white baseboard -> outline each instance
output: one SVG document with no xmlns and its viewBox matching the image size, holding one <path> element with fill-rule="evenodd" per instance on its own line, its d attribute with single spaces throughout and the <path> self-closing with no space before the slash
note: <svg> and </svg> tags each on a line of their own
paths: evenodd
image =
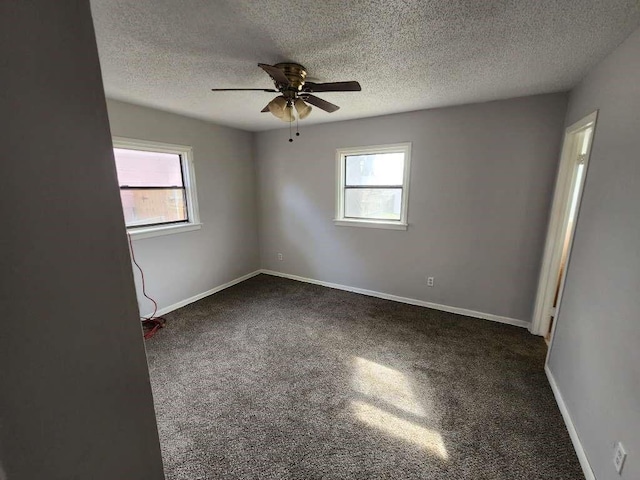
<svg viewBox="0 0 640 480">
<path fill-rule="evenodd" d="M 545 371 L 552 390 L 566 426 L 581 466 L 583 470 L 586 480 L 597 480 L 592 470 L 585 452 L 583 448 L 572 420 L 566 405 L 556 383 L 552 373 L 546 364 Z"/>
<path fill-rule="evenodd" d="M 156 312 L 156 316 L 161 316 L 192 303 L 230 287 L 249 279 L 261 273 L 260 269 L 230 281 L 224 284 L 181 301 L 160 309 Z M 152 312 L 150 312 L 146 317 L 150 316 Z"/>
<path fill-rule="evenodd" d="M 255 271 L 209 290 L 163 308 L 158 309 L 155 316 L 161 316 L 244 281 L 261 273 L 285 278 L 365 295 L 398 302 L 413 305 L 420 306 L 475 318 L 484 319 L 520 327 L 524 328 L 528 328 L 530 323 L 525 321 L 471 310 L 428 302 L 370 290 L 327 282 L 265 269 Z M 145 316 L 150 316 L 150 312 Z"/>
<path fill-rule="evenodd" d="M 512 318 L 455 307 L 433 303 L 365 289 L 332 283 L 265 269 L 261 269 L 261 273 L 318 285 L 379 298 L 412 305 L 420 306 L 461 315 L 503 323 L 524 328 L 528 328 L 531 323 L 525 321 Z"/>
</svg>

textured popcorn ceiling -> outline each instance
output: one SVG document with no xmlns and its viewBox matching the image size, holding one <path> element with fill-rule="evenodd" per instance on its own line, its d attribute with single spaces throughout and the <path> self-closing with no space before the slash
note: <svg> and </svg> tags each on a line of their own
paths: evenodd
<svg viewBox="0 0 640 480">
<path fill-rule="evenodd" d="M 280 128 L 285 125 L 269 114 L 259 112 L 274 95 L 261 92 L 211 92 L 209 88 L 240 87 L 270 88 L 274 85 L 256 64 L 294 61 L 305 65 L 313 81 L 359 80 L 363 92 L 318 94 L 323 98 L 342 107 L 332 115 L 316 109 L 301 125 L 566 90 L 578 83 L 590 68 L 618 45 L 640 24 L 639 0 L 421 0 L 351 1 L 165 0 L 91 0 L 107 97 L 196 117 L 252 131 Z"/>
</svg>

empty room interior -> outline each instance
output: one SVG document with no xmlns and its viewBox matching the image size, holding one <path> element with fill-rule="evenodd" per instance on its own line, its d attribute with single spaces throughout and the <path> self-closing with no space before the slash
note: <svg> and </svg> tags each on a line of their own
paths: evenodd
<svg viewBox="0 0 640 480">
<path fill-rule="evenodd" d="M 167 0 L 8 0 L 0 3 L 3 213 L 0 342 L 0 480 L 395 479 L 513 480 L 518 479 L 640 480 L 640 3 L 636 0 L 335 1 Z"/>
</svg>

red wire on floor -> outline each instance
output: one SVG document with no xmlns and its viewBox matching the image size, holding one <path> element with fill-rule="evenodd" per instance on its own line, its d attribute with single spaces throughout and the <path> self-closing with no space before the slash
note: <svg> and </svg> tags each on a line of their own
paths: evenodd
<svg viewBox="0 0 640 480">
<path fill-rule="evenodd" d="M 144 338 L 147 339 L 151 338 L 159 329 L 164 327 L 166 320 L 162 317 L 155 317 L 158 309 L 157 302 L 146 293 L 145 279 L 143 270 L 137 262 L 135 258 L 131 235 L 127 232 L 128 239 L 130 248 L 131 256 L 133 262 L 140 272 L 141 276 L 142 290 L 143 296 L 145 297 L 153 303 L 154 307 L 153 313 L 148 317 L 141 317 L 141 321 L 144 332 Z"/>
</svg>

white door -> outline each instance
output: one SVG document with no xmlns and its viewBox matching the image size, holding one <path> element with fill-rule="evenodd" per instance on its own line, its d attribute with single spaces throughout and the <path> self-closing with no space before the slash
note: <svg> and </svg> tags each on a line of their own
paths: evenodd
<svg viewBox="0 0 640 480">
<path fill-rule="evenodd" d="M 597 116 L 597 111 L 566 129 L 548 233 L 531 331 L 535 334 L 544 336 L 550 342 L 560 307 L 576 223 L 578 216 L 580 204 Z"/>
</svg>

